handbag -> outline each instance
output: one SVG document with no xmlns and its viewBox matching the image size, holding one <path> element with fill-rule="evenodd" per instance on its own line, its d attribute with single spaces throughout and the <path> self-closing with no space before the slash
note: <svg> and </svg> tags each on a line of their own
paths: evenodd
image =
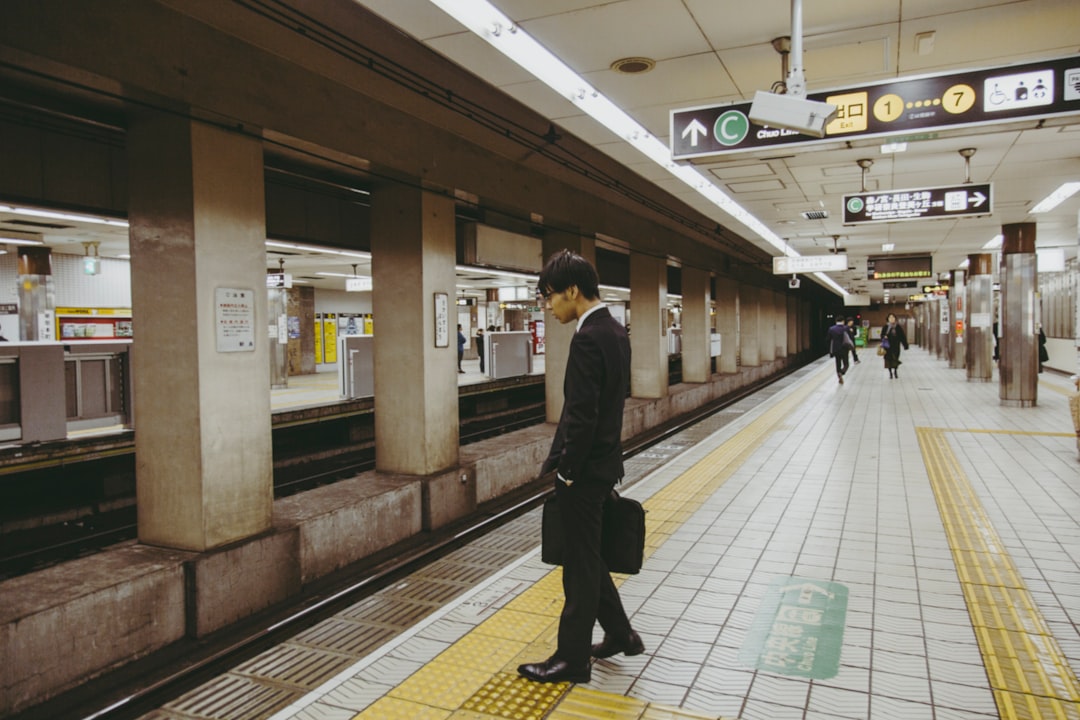
<svg viewBox="0 0 1080 720">
<path fill-rule="evenodd" d="M 880 346 L 879 346 L 877 350 L 877 354 L 878 356 L 882 356 L 886 355 L 887 351 L 886 347 Z"/>
<path fill-rule="evenodd" d="M 644 557 L 645 525 L 645 510 L 638 501 L 621 496 L 613 490 L 603 504 L 601 555 L 610 572 L 626 574 L 637 574 L 641 569 Z M 553 496 L 544 501 L 542 517 L 542 540 L 541 561 L 547 564 L 563 565 L 564 541 L 560 519 L 557 497 Z"/>
</svg>

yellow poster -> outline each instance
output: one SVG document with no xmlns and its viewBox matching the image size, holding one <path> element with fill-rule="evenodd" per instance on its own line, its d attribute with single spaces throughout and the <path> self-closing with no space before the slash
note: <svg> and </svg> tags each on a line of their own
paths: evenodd
<svg viewBox="0 0 1080 720">
<path fill-rule="evenodd" d="M 337 363 L 336 351 L 337 347 L 337 320 L 336 313 L 329 313 L 324 315 L 323 326 L 324 363 Z"/>
<path fill-rule="evenodd" d="M 364 317 L 364 333 L 369 335 L 373 334 L 373 319 L 371 314 L 366 314 Z"/>
<path fill-rule="evenodd" d="M 321 364 L 324 362 L 323 357 L 323 326 L 324 322 L 322 318 L 322 314 L 316 314 L 315 322 L 314 343 L 314 359 L 316 364 Z"/>
</svg>

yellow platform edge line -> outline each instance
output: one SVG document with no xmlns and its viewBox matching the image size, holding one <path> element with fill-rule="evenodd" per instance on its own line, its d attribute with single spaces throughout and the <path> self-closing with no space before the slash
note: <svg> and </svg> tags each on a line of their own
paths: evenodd
<svg viewBox="0 0 1080 720">
<path fill-rule="evenodd" d="M 1080 685 L 1043 617 L 994 528 L 945 436 L 945 432 L 975 432 L 979 431 L 916 427 L 920 448 L 954 559 L 965 599 L 1001 717 L 1007 720 L 1080 719 Z"/>
<path fill-rule="evenodd" d="M 535 651 L 539 660 L 544 647 L 550 655 L 557 632 L 558 614 L 549 612 L 555 603 L 561 606 L 561 568 L 554 569 L 395 688 L 354 716 L 354 720 L 437 719 L 483 720 L 507 717 L 523 720 L 582 718 L 580 707 L 590 707 L 608 720 L 639 720 L 644 717 L 696 720 L 707 716 L 583 687 L 566 684 L 545 685 L 518 678 L 512 669 L 524 655 Z M 792 410 L 807 399 L 832 373 L 821 372 L 816 382 L 813 376 L 701 459 L 642 503 L 648 512 L 646 526 L 646 558 L 661 545 L 652 543 L 661 527 L 670 527 L 672 517 L 688 518 L 730 477 L 790 415 Z M 453 679 L 453 673 L 462 670 L 460 647 L 483 634 L 479 628 L 499 626 L 494 619 L 501 613 L 542 615 L 547 627 L 538 639 L 518 643 L 522 649 L 508 664 L 501 658 L 489 658 L 492 679 L 477 689 L 475 677 Z M 476 689 L 468 699 L 461 700 L 464 686 Z M 548 609 L 549 614 L 531 608 Z M 616 575 L 616 584 L 624 580 Z M 490 705 L 492 713 L 484 712 Z"/>
</svg>

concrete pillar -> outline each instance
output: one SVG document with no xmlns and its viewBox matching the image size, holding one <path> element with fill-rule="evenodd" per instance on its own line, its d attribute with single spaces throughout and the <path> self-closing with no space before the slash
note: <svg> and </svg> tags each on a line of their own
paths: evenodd
<svg viewBox="0 0 1080 720">
<path fill-rule="evenodd" d="M 571 340 L 576 330 L 576 322 L 561 324 L 550 310 L 545 309 L 545 379 L 546 413 L 547 421 L 557 423 L 561 416 L 564 399 L 563 392 L 563 385 Z M 574 233 L 556 230 L 548 228 L 542 241 L 542 258 L 545 263 L 554 254 L 565 249 L 577 253 L 595 266 L 595 239 Z"/>
<path fill-rule="evenodd" d="M 993 293 L 992 254 L 969 254 L 969 279 L 966 290 L 967 298 L 967 330 L 965 340 L 965 364 L 968 382 L 987 382 L 992 379 L 993 361 L 993 335 L 992 331 L 993 315 Z"/>
<path fill-rule="evenodd" d="M 788 354 L 788 339 L 787 298 L 786 293 L 779 291 L 774 291 L 773 295 L 774 305 L 774 321 L 775 355 L 776 359 L 785 359 Z"/>
<path fill-rule="evenodd" d="M 775 327 L 776 323 L 775 312 L 774 292 L 770 289 L 762 287 L 758 289 L 759 325 L 759 359 L 762 364 L 774 361 L 776 356 Z"/>
<path fill-rule="evenodd" d="M 966 365 L 966 329 L 968 321 L 965 299 L 966 287 L 964 270 L 953 270 L 949 298 L 952 321 L 949 333 L 946 337 L 949 348 L 949 367 L 955 369 L 963 369 Z"/>
<path fill-rule="evenodd" d="M 716 284 L 716 327 L 721 339 L 721 354 L 717 361 L 717 371 L 721 373 L 736 373 L 738 369 L 738 318 L 737 314 L 739 289 L 736 281 L 726 278 L 718 278 Z"/>
<path fill-rule="evenodd" d="M 760 366 L 762 359 L 760 351 L 761 326 L 760 307 L 760 290 L 757 286 L 739 285 L 739 344 L 740 365 L 751 367 Z"/>
<path fill-rule="evenodd" d="M 172 115 L 147 113 L 133 117 L 127 136 L 132 303 L 138 319 L 138 337 L 133 346 L 133 401 L 139 428 L 135 438 L 139 539 L 145 543 L 201 552 L 269 530 L 273 497 L 265 267 L 265 218 L 263 149 L 259 141 Z"/>
<path fill-rule="evenodd" d="M 811 333 L 812 309 L 811 304 L 807 301 L 799 301 L 799 346 L 801 351 L 807 351 L 811 349 L 812 345 Z"/>
<path fill-rule="evenodd" d="M 459 441 L 455 289 L 456 240 L 453 200 L 406 185 L 394 183 L 375 188 L 372 195 L 371 224 L 372 274 L 372 304 L 374 319 L 374 354 L 376 467 L 378 471 L 421 476 L 430 475 L 457 465 Z"/>
<path fill-rule="evenodd" d="M 667 271 L 665 259 L 632 252 L 630 256 L 631 316 L 631 396 L 642 398 L 661 398 L 668 394 L 668 366 L 667 339 L 662 314 L 667 302 Z"/>
<path fill-rule="evenodd" d="M 930 337 L 932 355 L 937 358 L 941 358 L 941 349 L 942 345 L 941 341 L 942 321 L 941 302 L 940 297 L 935 295 L 931 301 L 930 314 L 931 312 L 931 339 Z"/>
<path fill-rule="evenodd" d="M 797 355 L 801 350 L 799 342 L 799 306 L 798 299 L 792 295 L 786 295 L 786 355 Z"/>
<path fill-rule="evenodd" d="M 1001 321 L 999 325 L 999 348 L 1000 405 L 1028 408 L 1037 404 L 1038 347 L 1035 326 L 1035 292 L 1037 287 L 1036 240 L 1036 223 L 1016 223 L 1002 226 L 1004 238 L 1001 251 L 1000 285 L 1001 289 Z"/>
<path fill-rule="evenodd" d="M 695 383 L 707 382 L 711 376 L 710 339 L 711 334 L 710 319 L 710 275 L 707 271 L 692 267 L 683 266 L 682 273 L 683 307 L 682 321 L 682 382 Z"/>
</svg>

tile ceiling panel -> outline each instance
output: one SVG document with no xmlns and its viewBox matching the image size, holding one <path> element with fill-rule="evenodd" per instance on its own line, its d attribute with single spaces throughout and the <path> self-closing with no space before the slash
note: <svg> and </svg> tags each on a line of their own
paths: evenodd
<svg viewBox="0 0 1080 720">
<path fill-rule="evenodd" d="M 711 50 L 701 32 L 684 10 L 681 0 L 625 0 L 570 13 L 564 16 L 551 16 L 522 23 L 523 28 L 577 72 L 584 73 L 608 68 L 614 61 L 624 57 L 641 56 L 662 60 L 704 53 Z"/>
</svg>

